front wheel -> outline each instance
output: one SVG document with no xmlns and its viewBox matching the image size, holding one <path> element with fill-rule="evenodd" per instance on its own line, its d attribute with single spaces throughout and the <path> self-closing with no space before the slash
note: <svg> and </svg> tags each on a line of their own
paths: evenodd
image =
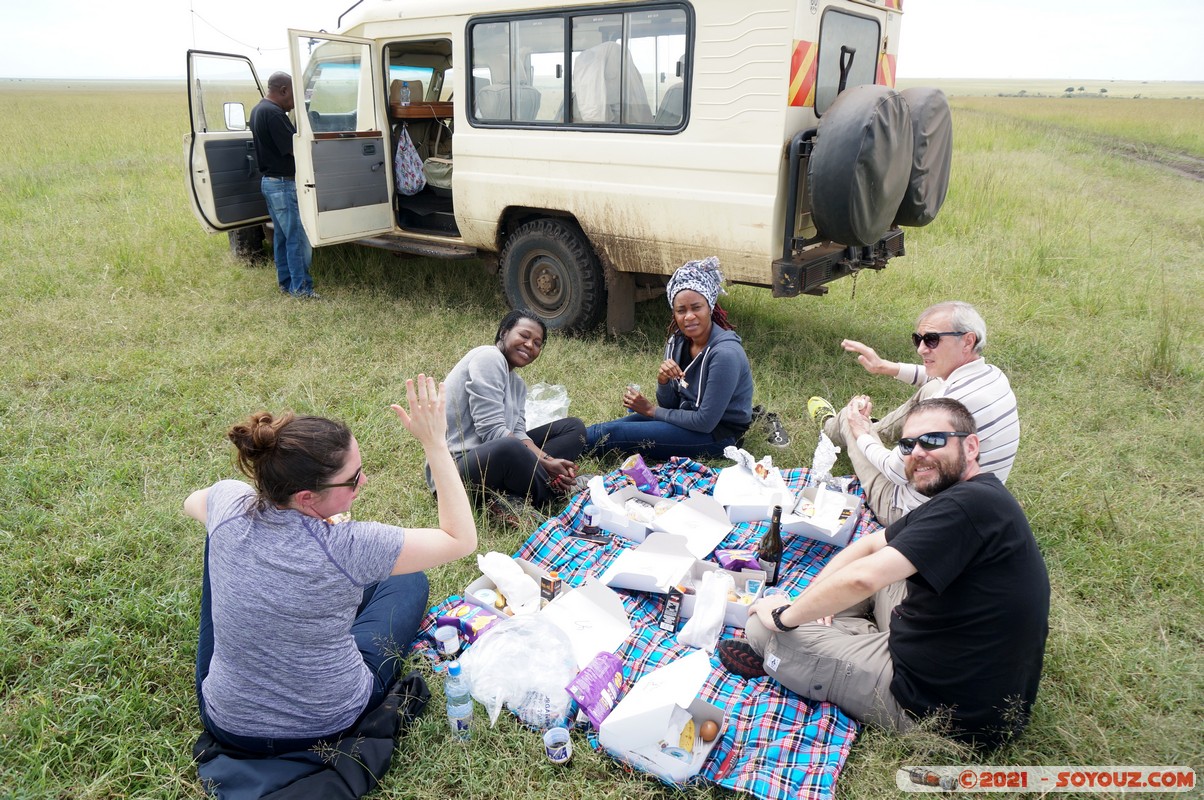
<svg viewBox="0 0 1204 800">
<path fill-rule="evenodd" d="M 231 254 L 242 261 L 254 262 L 265 258 L 266 231 L 264 225 L 254 225 L 249 227 L 236 229 L 228 232 L 228 236 Z"/>
<path fill-rule="evenodd" d="M 524 308 L 538 315 L 550 329 L 566 332 L 585 332 L 599 324 L 605 311 L 606 299 L 605 284 L 600 263 L 580 229 L 570 221 L 546 218 L 529 222 L 519 227 L 507 240 L 500 257 L 500 277 L 503 292 L 511 308 Z"/>
</svg>

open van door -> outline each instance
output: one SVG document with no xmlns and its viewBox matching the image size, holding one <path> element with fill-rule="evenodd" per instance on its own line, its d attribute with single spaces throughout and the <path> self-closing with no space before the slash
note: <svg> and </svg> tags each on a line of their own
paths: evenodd
<svg viewBox="0 0 1204 800">
<path fill-rule="evenodd" d="M 293 69 L 298 135 L 294 149 L 298 203 L 303 225 L 313 247 L 392 232 L 394 225 L 391 192 L 392 155 L 380 56 L 371 40 L 291 29 L 289 33 Z"/>
<path fill-rule="evenodd" d="M 249 126 L 249 114 L 263 97 L 263 90 L 251 61 L 242 56 L 189 49 L 187 70 L 190 130 L 184 141 L 189 196 L 193 210 L 202 226 L 210 232 L 228 231 L 269 221 L 269 214 L 260 187 L 260 176 Z"/>
</svg>

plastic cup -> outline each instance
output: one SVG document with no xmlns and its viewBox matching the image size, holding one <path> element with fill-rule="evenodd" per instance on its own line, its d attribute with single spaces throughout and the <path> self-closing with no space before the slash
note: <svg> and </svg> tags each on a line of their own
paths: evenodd
<svg viewBox="0 0 1204 800">
<path fill-rule="evenodd" d="M 453 626 L 444 625 L 436 628 L 434 635 L 438 651 L 441 657 L 450 659 L 455 657 L 460 649 L 459 631 Z"/>
<path fill-rule="evenodd" d="M 557 764 L 566 764 L 572 757 L 572 745 L 568 729 L 561 727 L 553 727 L 543 734 L 543 738 L 546 755 L 551 762 Z"/>
<path fill-rule="evenodd" d="M 782 597 L 793 602 L 793 598 L 789 591 L 779 586 L 774 586 L 768 586 L 763 588 L 761 596 L 763 598 Z"/>
</svg>

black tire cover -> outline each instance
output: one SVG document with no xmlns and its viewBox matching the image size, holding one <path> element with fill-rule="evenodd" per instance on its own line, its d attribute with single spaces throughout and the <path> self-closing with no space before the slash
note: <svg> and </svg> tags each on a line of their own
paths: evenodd
<svg viewBox="0 0 1204 800">
<path fill-rule="evenodd" d="M 868 84 L 854 87 L 841 93 L 820 120 L 815 147 L 809 160 L 809 183 L 814 224 L 822 237 L 850 246 L 873 245 L 889 230 L 907 188 L 913 157 L 913 134 L 907 104 L 899 93 L 888 87 Z"/>
<path fill-rule="evenodd" d="M 900 93 L 908 105 L 913 129 L 914 145 L 911 174 L 906 192 L 894 220 L 895 225 L 923 227 L 935 219 L 946 197 L 949 182 L 953 145 L 951 112 L 945 94 L 937 88 L 917 87 L 904 90 Z"/>
</svg>

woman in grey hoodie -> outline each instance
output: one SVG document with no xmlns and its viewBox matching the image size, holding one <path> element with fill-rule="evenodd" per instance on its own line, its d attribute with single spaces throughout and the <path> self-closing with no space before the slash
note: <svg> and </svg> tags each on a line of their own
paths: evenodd
<svg viewBox="0 0 1204 800">
<path fill-rule="evenodd" d="M 626 390 L 622 401 L 630 413 L 619 419 L 589 426 L 586 431 L 586 449 L 642 454 L 648 460 L 663 461 L 673 456 L 718 457 L 728 445 L 738 445 L 752 421 L 753 383 L 750 366 L 739 336 L 734 333 L 723 309 L 716 304 L 724 280 L 714 256 L 690 262 L 677 269 L 667 285 L 667 295 L 673 314 L 663 360 L 658 369 L 655 404 L 633 389 Z"/>
<path fill-rule="evenodd" d="M 527 386 L 516 371 L 538 359 L 547 335 L 546 325 L 532 313 L 521 309 L 510 312 L 500 323 L 493 345 L 482 345 L 468 352 L 445 378 L 447 397 L 447 444 L 467 486 L 486 490 L 500 497 L 512 508 L 521 507 L 524 500 L 543 507 L 575 490 L 576 460 L 584 445 L 584 424 L 577 418 L 560 419 L 531 430 L 526 429 L 525 411 Z"/>
</svg>

